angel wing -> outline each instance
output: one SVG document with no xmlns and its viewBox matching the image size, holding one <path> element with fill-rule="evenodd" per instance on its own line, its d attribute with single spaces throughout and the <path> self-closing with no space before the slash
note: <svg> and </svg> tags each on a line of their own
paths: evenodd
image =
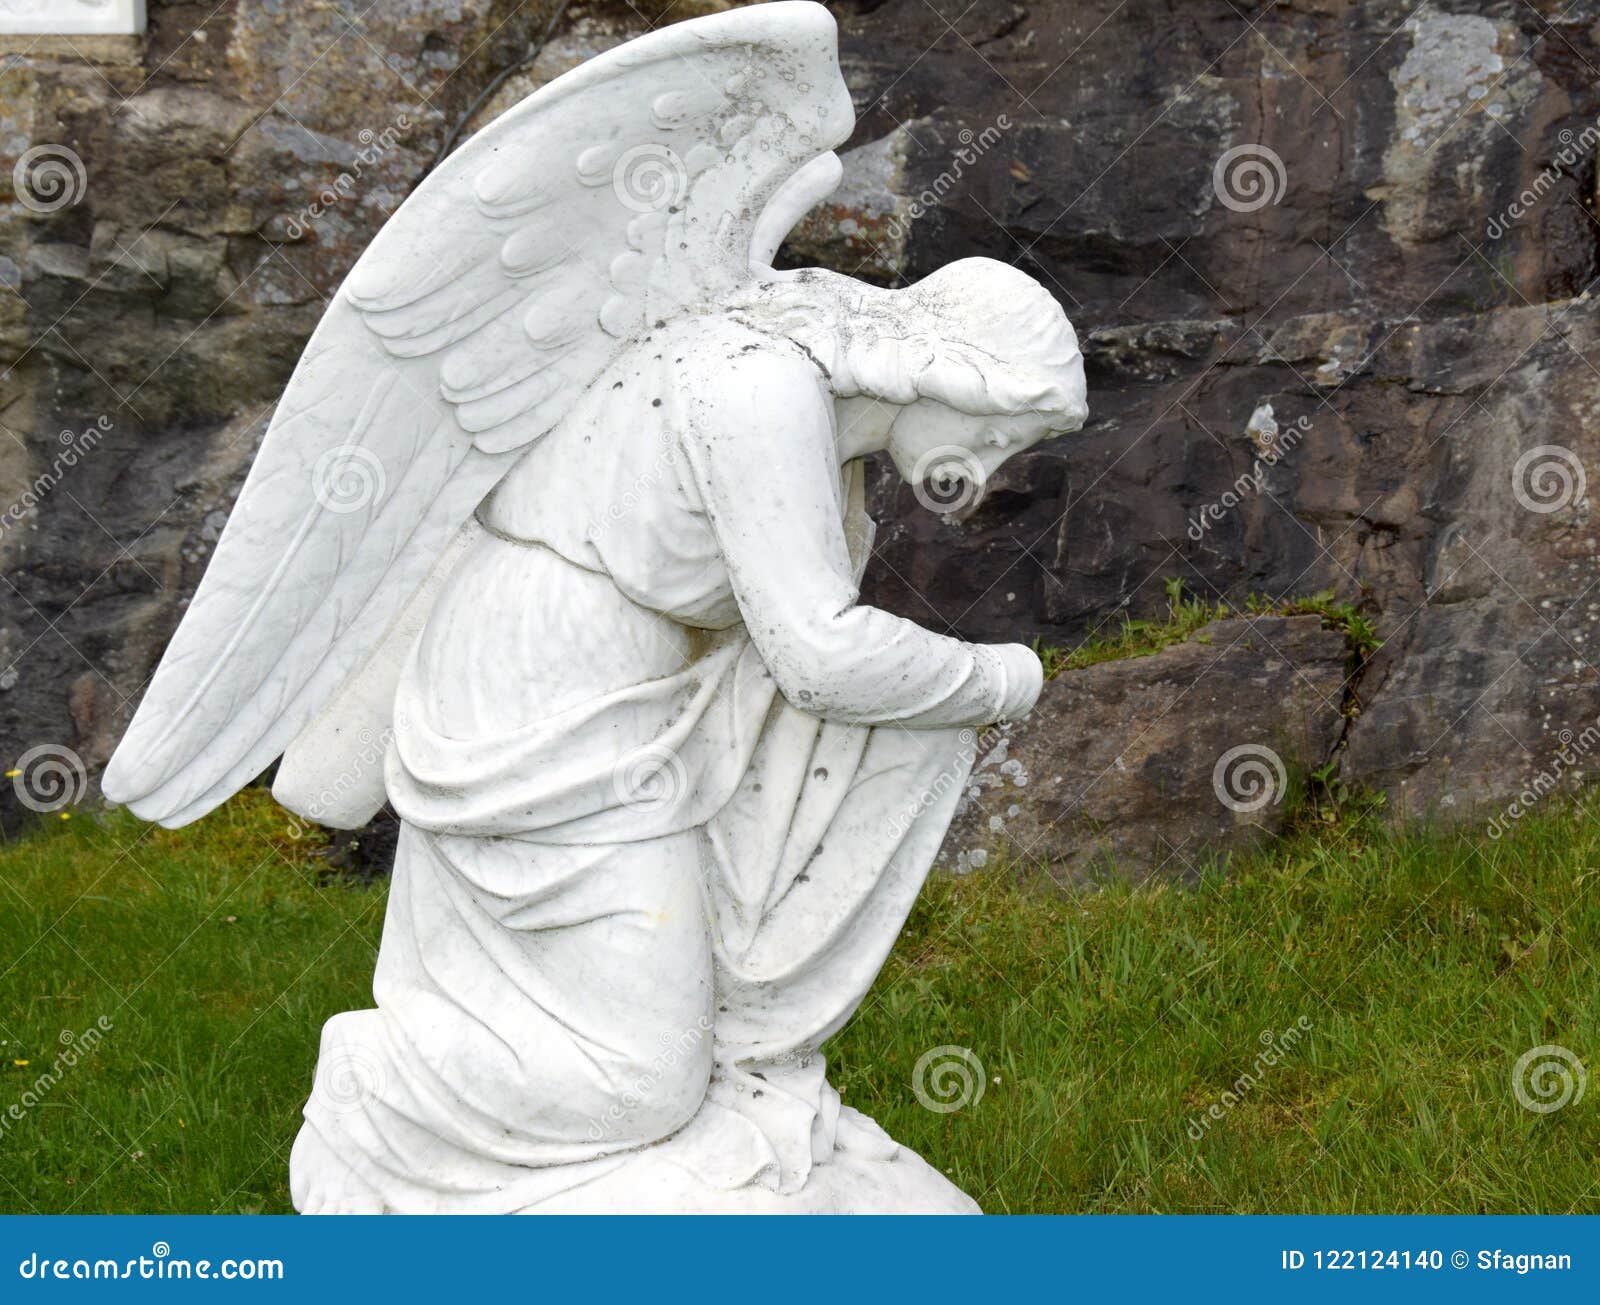
<svg viewBox="0 0 1600 1305">
<path fill-rule="evenodd" d="M 849 135 L 854 113 L 837 63 L 835 22 L 819 3 L 783 0 L 675 25 L 615 49 L 550 83 L 469 140 L 409 197 L 376 237 L 333 299 L 294 373 L 204 578 L 102 780 L 107 797 L 172 827 L 198 818 L 262 772 L 362 664 L 479 502 L 531 443 L 547 432 L 612 359 L 649 325 L 737 294 L 793 222 L 838 179 L 833 149 Z"/>
</svg>

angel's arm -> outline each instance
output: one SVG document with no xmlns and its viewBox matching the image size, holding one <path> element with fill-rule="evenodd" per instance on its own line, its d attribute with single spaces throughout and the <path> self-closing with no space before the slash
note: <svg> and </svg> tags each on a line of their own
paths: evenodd
<svg viewBox="0 0 1600 1305">
<path fill-rule="evenodd" d="M 976 645 L 939 635 L 880 609 L 859 605 L 836 494 L 837 464 L 826 397 L 800 364 L 798 374 L 782 360 L 749 356 L 721 375 L 709 394 L 685 394 L 683 445 L 702 501 L 720 546 L 747 629 L 786 698 L 799 708 L 822 718 L 864 724 L 896 723 L 923 728 L 980 724 L 1021 714 L 1031 707 L 1041 685 L 1038 658 L 1023 645 Z"/>
</svg>

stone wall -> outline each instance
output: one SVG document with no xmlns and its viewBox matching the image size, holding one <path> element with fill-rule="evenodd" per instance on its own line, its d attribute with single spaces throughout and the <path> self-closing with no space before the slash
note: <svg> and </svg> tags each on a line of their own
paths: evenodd
<svg viewBox="0 0 1600 1305">
<path fill-rule="evenodd" d="M 152 4 L 147 37 L 0 38 L 0 188 L 0 365 L 0 737 L 7 760 L 39 745 L 71 748 L 92 772 L 106 761 L 202 570 L 284 385 L 331 292 L 389 212 L 406 196 L 489 79 L 522 54 L 542 22 L 539 7 L 510 0 L 397 0 L 379 5 L 249 0 L 218 4 Z M 0 793 L 0 816 L 21 815 L 9 784 Z"/>
<path fill-rule="evenodd" d="M 1385 646 L 1296 736 L 1402 813 L 1461 812 L 1504 800 L 1600 716 L 1600 684 L 1587 651 L 1600 604 L 1583 468 L 1595 464 L 1600 312 L 1585 296 L 1596 272 L 1595 144 L 1600 135 L 1600 24 L 1545 0 L 1463 4 L 1102 0 L 1024 6 L 997 0 L 859 0 L 834 5 L 860 119 L 841 194 L 799 232 L 787 255 L 893 283 L 973 253 L 1014 261 L 1055 289 L 1085 338 L 1094 418 L 1084 432 L 1013 460 L 977 505 L 941 520 L 885 475 L 873 490 L 881 541 L 868 598 L 931 625 L 982 640 L 1036 636 L 1067 646 L 1163 608 L 1168 579 L 1210 598 L 1288 597 L 1330 588 L 1375 620 Z M 0 342 L 6 365 L 0 484 L 46 484 L 34 509 L 0 533 L 0 733 L 10 751 L 48 740 L 103 762 L 174 622 L 322 299 L 480 92 L 543 30 L 543 15 L 505 0 L 300 5 L 235 0 L 220 7 L 154 4 L 149 39 L 12 46 L 0 88 L 5 164 L 40 142 L 71 148 L 87 180 L 77 201 L 44 213 L 13 203 L 0 214 Z M 645 27 L 628 6 L 571 6 L 541 60 L 504 85 L 479 120 L 578 59 Z M 1271 654 L 1239 629 L 1228 662 L 1267 739 L 1300 706 L 1291 647 Z M 1187 693 L 1157 714 L 1164 737 L 1217 728 Z M 1105 803 L 1165 839 L 1160 813 L 1112 790 Z M 1252 645 L 1287 678 L 1244 674 Z M 1146 725 L 1110 713 L 1103 728 L 1143 739 Z M 1172 653 L 1116 673 L 1160 679 Z M 316 196 L 344 173 L 354 180 L 326 204 Z M 88 456 L 51 469 L 96 430 Z"/>
</svg>

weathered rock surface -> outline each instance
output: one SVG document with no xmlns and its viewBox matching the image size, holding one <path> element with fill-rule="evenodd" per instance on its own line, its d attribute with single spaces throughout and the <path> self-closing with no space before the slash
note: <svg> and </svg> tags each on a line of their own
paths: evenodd
<svg viewBox="0 0 1600 1305">
<path fill-rule="evenodd" d="M 956 869 L 973 869 L 1000 843 L 1008 854 L 1058 880 L 1071 881 L 1131 870 L 1180 878 L 1198 875 L 1209 849 L 1241 846 L 1282 829 L 1306 774 L 1328 761 L 1341 737 L 1350 668 L 1345 639 L 1315 617 L 1269 617 L 1215 621 L 1195 638 L 1151 656 L 1068 671 L 1047 684 L 1038 706 L 1024 725 L 995 728 L 983 737 L 978 764 L 944 850 L 944 862 Z"/>
<path fill-rule="evenodd" d="M 0 48 L 0 473 L 0 739 L 8 763 L 36 745 L 72 748 L 93 772 L 107 758 L 203 567 L 288 376 L 333 289 L 382 222 L 428 168 L 447 135 L 491 77 L 521 56 L 552 7 L 509 0 L 407 0 L 382 5 L 233 0 L 220 5 L 152 4 L 147 38 L 6 38 Z M 10 784 L 0 790 L 0 823 L 25 815 Z M 14 178 L 24 153 L 45 150 Z"/>
<path fill-rule="evenodd" d="M 1110 0 L 1055 10 L 995 3 L 942 9 L 952 27 L 935 41 L 927 5 L 889 0 L 852 11 L 846 50 L 863 96 L 862 145 L 910 135 L 896 188 L 918 213 L 893 258 L 895 275 L 911 278 L 974 251 L 1014 261 L 1056 288 L 1084 335 L 1093 414 L 1086 431 L 1009 463 L 980 503 L 949 522 L 931 518 L 887 475 L 875 487 L 881 549 L 870 598 L 971 638 L 1037 634 L 1068 647 L 1131 616 L 1159 616 L 1169 578 L 1211 598 L 1286 597 L 1326 588 L 1363 605 L 1386 641 L 1360 686 L 1363 705 L 1337 755 L 1344 781 L 1382 790 L 1396 815 L 1461 813 L 1500 801 L 1600 712 L 1593 654 L 1595 543 L 1582 469 L 1596 466 L 1597 308 L 1586 298 L 1597 271 L 1594 202 L 1600 24 L 1552 5 L 1320 4 L 1185 6 L 1181 21 Z"/>
<path fill-rule="evenodd" d="M 1344 780 L 1384 790 L 1394 813 L 1461 813 L 1516 792 L 1570 730 L 1600 718 L 1600 682 L 1589 651 L 1600 607 L 1585 469 L 1596 466 L 1600 312 L 1585 296 L 1600 266 L 1595 207 L 1600 31 L 1592 13 L 1541 0 L 1236 3 L 1200 0 L 1175 13 L 1142 0 L 1032 7 L 996 0 L 841 0 L 842 52 L 860 116 L 842 192 L 799 230 L 786 254 L 893 284 L 973 253 L 1014 261 L 1055 288 L 1085 338 L 1094 417 L 1085 432 L 1012 461 L 975 507 L 941 521 L 883 473 L 873 489 L 881 543 L 866 597 L 926 623 L 984 640 L 1039 636 L 1069 646 L 1129 616 L 1160 615 L 1168 578 L 1210 597 L 1291 596 L 1327 587 L 1364 606 L 1386 640 L 1359 688 L 1364 711 L 1336 736 Z M 0 49 L 0 176 L 32 145 L 68 146 L 84 163 L 82 194 L 45 212 L 13 202 L 0 211 L 0 486 L 0 694 L 0 737 L 8 753 L 55 742 L 102 762 L 173 626 L 323 299 L 493 78 L 520 61 L 553 9 L 501 0 L 414 0 L 384 5 L 226 0 L 220 6 L 154 3 L 149 38 L 17 42 Z M 538 59 L 509 79 L 474 121 L 661 16 L 610 3 L 571 6 Z M 1093 798 L 1188 851 L 1211 833 L 1131 792 Z M 1039 735 L 1068 728 L 1059 712 L 1021 727 Z M 1106 676 L 1160 674 L 1158 657 Z M 1129 833 L 1124 854 L 1158 844 Z"/>
</svg>

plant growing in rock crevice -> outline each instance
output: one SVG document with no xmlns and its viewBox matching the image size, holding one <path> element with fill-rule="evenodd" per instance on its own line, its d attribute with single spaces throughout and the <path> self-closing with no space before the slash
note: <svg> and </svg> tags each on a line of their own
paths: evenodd
<svg viewBox="0 0 1600 1305">
<path fill-rule="evenodd" d="M 1110 661 L 1149 656 L 1194 637 L 1202 643 L 1210 638 L 1201 632 L 1213 622 L 1237 616 L 1319 616 L 1326 627 L 1342 633 L 1352 656 L 1352 681 L 1381 645 L 1374 622 L 1352 602 L 1338 600 L 1331 588 L 1300 597 L 1275 599 L 1259 594 L 1248 594 L 1240 610 L 1226 603 L 1187 593 L 1182 578 L 1172 577 L 1163 582 L 1168 608 L 1166 620 L 1146 620 L 1124 617 L 1115 634 L 1090 637 L 1071 649 L 1035 637 L 1031 645 L 1041 660 L 1047 681 L 1067 672 Z"/>
<path fill-rule="evenodd" d="M 1383 795 L 1349 784 L 1338 774 L 1341 754 L 1346 750 L 1351 725 L 1362 709 L 1358 690 L 1371 659 L 1382 645 L 1375 624 L 1352 603 L 1337 601 L 1332 589 L 1324 589 L 1304 598 L 1282 601 L 1270 609 L 1277 615 L 1318 615 L 1326 627 L 1340 632 L 1346 641 L 1349 663 L 1339 707 L 1344 722 L 1325 763 L 1308 774 L 1306 809 L 1321 823 L 1338 823 L 1378 811 L 1385 804 Z"/>
</svg>

